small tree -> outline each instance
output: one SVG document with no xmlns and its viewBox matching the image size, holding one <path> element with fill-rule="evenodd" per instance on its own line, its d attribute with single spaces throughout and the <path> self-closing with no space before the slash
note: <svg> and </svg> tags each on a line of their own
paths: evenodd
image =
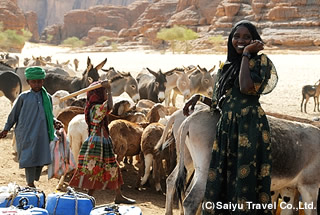
<svg viewBox="0 0 320 215">
<path fill-rule="evenodd" d="M 192 30 L 190 29 L 186 29 L 184 32 L 184 38 L 183 40 L 185 44 L 185 53 L 188 54 L 190 49 L 191 49 L 190 44 L 188 41 L 193 40 L 198 38 L 198 34 Z"/>
<path fill-rule="evenodd" d="M 85 42 L 76 37 L 70 37 L 66 39 L 62 42 L 62 45 L 69 47 L 75 48 L 78 47 L 83 47 L 85 44 Z"/>
<path fill-rule="evenodd" d="M 51 43 L 52 39 L 53 39 L 53 35 L 49 34 L 48 34 L 46 39 L 47 43 Z"/>
<path fill-rule="evenodd" d="M 10 29 L 4 30 L 3 24 L 4 23 L 0 22 L 0 48 L 6 51 L 13 50 L 19 50 L 24 46 L 25 42 L 29 40 L 32 36 L 32 33 L 29 31 L 22 29 L 21 30 L 18 34 L 16 30 L 12 30 Z"/>
<path fill-rule="evenodd" d="M 190 47 L 188 41 L 191 40 L 198 38 L 198 34 L 190 29 L 185 28 L 187 27 L 174 25 L 174 27 L 170 28 L 164 28 L 160 30 L 157 34 L 157 38 L 160 39 L 167 41 L 169 41 L 171 48 L 174 54 L 176 47 L 176 42 L 179 41 L 184 42 L 185 44 L 185 53 L 188 53 Z"/>
</svg>

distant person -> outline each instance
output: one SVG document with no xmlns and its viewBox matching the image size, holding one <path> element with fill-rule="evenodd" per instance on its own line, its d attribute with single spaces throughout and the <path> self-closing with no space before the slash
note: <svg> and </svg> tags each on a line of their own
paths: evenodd
<svg viewBox="0 0 320 215">
<path fill-rule="evenodd" d="M 74 187 L 87 189 L 89 195 L 93 195 L 95 190 L 104 190 L 106 189 L 115 190 L 115 203 L 118 204 L 120 203 L 131 204 L 135 203 L 135 200 L 130 199 L 122 195 L 121 188 L 123 181 L 120 168 L 115 156 L 113 149 L 112 141 L 109 135 L 108 122 L 107 118 L 113 107 L 113 101 L 111 91 L 111 87 L 109 81 L 102 82 L 103 87 L 98 88 L 91 91 L 87 92 L 87 100 L 85 110 L 85 119 L 88 125 L 88 137 L 82 145 L 80 151 L 78 158 L 78 167 L 69 184 L 70 186 Z M 101 82 L 95 82 L 89 86 L 91 86 Z"/>
<path fill-rule="evenodd" d="M 259 101 L 260 95 L 270 93 L 276 85 L 278 80 L 276 70 L 270 59 L 264 54 L 258 54 L 258 52 L 264 49 L 264 45 L 254 25 L 248 21 L 239 21 L 232 29 L 228 39 L 228 49 L 227 60 L 218 72 L 213 99 L 208 98 L 201 95 L 194 95 L 185 105 L 183 109 L 185 115 L 189 115 L 189 106 L 193 109 L 198 100 L 212 107 L 212 111 L 220 111 L 221 115 L 217 125 L 216 139 L 213 144 L 212 151 L 212 157 L 209 170 L 204 201 L 204 206 L 207 202 L 209 207 L 203 209 L 203 214 L 229 215 L 242 214 L 254 215 L 271 214 L 271 210 L 262 208 L 271 202 L 270 188 L 271 182 L 271 170 L 272 166 L 271 153 L 270 130 L 268 121 L 264 111 L 261 106 Z M 261 209 L 256 209 L 250 208 L 250 202 Z M 230 205 L 236 205 L 235 211 Z M 225 206 L 219 208 L 218 204 Z"/>
<path fill-rule="evenodd" d="M 54 126 L 57 128 L 63 127 L 60 121 L 54 119 L 52 111 L 52 104 L 51 97 L 47 92 L 43 86 L 45 75 L 45 71 L 40 67 L 30 67 L 25 70 L 25 75 L 28 83 L 31 89 L 20 94 L 16 100 L 12 109 L 8 117 L 7 121 L 3 130 L 0 134 L 0 138 L 5 138 L 9 130 L 15 125 L 15 130 L 17 153 L 19 164 L 19 168 L 24 168 L 28 187 L 35 187 L 34 181 L 39 181 L 43 166 L 47 165 L 51 163 L 51 158 L 49 145 L 50 141 L 54 139 Z"/>
</svg>

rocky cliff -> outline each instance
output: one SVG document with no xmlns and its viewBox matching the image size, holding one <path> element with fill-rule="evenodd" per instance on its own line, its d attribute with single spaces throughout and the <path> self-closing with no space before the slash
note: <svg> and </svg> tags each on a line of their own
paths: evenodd
<svg viewBox="0 0 320 215">
<path fill-rule="evenodd" d="M 24 29 L 29 30 L 33 35 L 31 39 L 31 41 L 35 42 L 39 41 L 39 36 L 37 22 L 37 14 L 33 12 L 29 12 L 25 13 L 17 6 L 17 4 L 16 0 L 1 0 L 0 3 L 0 22 L 1 22 L 4 29 L 5 30 L 9 29 L 16 30 L 16 32 L 21 33 L 21 30 Z M 23 47 L 14 47 L 18 50 L 22 48 Z"/>
<path fill-rule="evenodd" d="M 207 40 L 202 39 L 217 34 L 227 35 L 234 23 L 240 20 L 245 19 L 249 20 L 256 24 L 259 30 L 261 29 L 262 38 L 270 45 L 297 46 L 319 46 L 320 34 L 320 0 L 270 0 L 222 0 L 162 0 L 151 4 L 128 31 L 131 32 L 133 28 L 137 35 L 131 35 L 135 37 L 141 34 L 146 38 L 153 43 L 159 43 L 154 36 L 154 32 L 160 31 L 160 28 L 173 26 L 175 24 L 180 25 L 184 25 L 197 31 L 202 37 L 195 42 L 198 48 L 204 48 L 208 46 Z M 175 10 L 168 10 L 168 8 L 175 8 Z"/>
<path fill-rule="evenodd" d="M 320 0 L 221 0 L 158 0 L 151 3 L 147 1 L 139 0 L 127 7 L 105 6 L 101 6 L 80 11 L 74 11 L 67 13 L 64 17 L 64 21 L 61 27 L 56 27 L 56 32 L 60 32 L 60 39 L 64 39 L 71 36 L 78 36 L 92 42 L 99 36 L 109 34 L 111 29 L 113 37 L 117 33 L 117 40 L 121 42 L 126 41 L 134 41 L 138 43 L 152 45 L 158 48 L 162 42 L 156 39 L 156 34 L 161 28 L 170 27 L 174 25 L 183 25 L 196 31 L 202 37 L 192 42 L 200 49 L 210 47 L 207 38 L 216 35 L 222 35 L 226 37 L 231 28 L 234 23 L 240 20 L 245 19 L 249 20 L 256 24 L 266 42 L 270 45 L 276 46 L 280 45 L 287 46 L 320 46 Z"/>
<path fill-rule="evenodd" d="M 45 27 L 56 24 L 62 24 L 64 20 L 64 15 L 68 12 L 72 10 L 82 9 L 84 10 L 88 9 L 93 6 L 100 5 L 112 5 L 127 6 L 137 0 L 15 0 L 18 4 L 19 8 L 20 8 L 25 12 L 30 11 L 34 11 L 38 15 L 39 33 L 42 32 Z"/>
<path fill-rule="evenodd" d="M 107 36 L 118 43 L 129 41 L 138 44 L 152 45 L 157 48 L 162 42 L 156 39 L 156 33 L 162 28 L 170 27 L 174 25 L 183 25 L 194 30 L 201 36 L 192 43 L 199 49 L 208 48 L 213 45 L 208 42 L 208 38 L 215 35 L 222 35 L 226 37 L 234 23 L 240 20 L 245 19 L 252 21 L 259 29 L 265 42 L 272 46 L 307 47 L 320 47 L 320 0 L 152 0 L 124 0 L 120 1 L 94 0 L 72 0 L 68 1 L 56 0 L 2 0 L 0 5 L 2 9 L 5 1 L 7 5 L 0 12 L 0 21 L 8 17 L 12 17 L 9 21 L 5 21 L 5 26 L 15 29 L 26 27 L 34 29 L 37 24 L 35 24 L 35 13 L 23 13 L 20 7 L 25 11 L 36 11 L 38 26 L 47 26 L 41 33 L 41 40 L 57 44 L 69 37 L 75 36 L 84 40 L 89 44 L 93 43 L 101 36 Z M 119 5 L 109 5 L 113 2 Z M 38 17 L 45 17 L 44 20 Z"/>
</svg>

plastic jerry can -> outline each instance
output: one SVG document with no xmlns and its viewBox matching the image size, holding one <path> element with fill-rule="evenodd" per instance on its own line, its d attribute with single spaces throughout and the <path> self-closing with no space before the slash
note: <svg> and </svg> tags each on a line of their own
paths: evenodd
<svg viewBox="0 0 320 215">
<path fill-rule="evenodd" d="M 0 215 L 2 214 L 13 215 L 48 215 L 48 211 L 47 210 L 43 208 L 33 207 L 32 205 L 28 205 L 28 199 L 25 197 L 24 197 L 20 199 L 17 207 L 13 206 L 8 207 L 4 208 L 0 208 Z"/>
<path fill-rule="evenodd" d="M 49 214 L 52 215 L 89 215 L 92 208 L 94 208 L 95 204 L 95 200 L 93 197 L 83 193 L 75 192 L 72 188 L 68 187 L 68 191 L 65 193 L 57 193 L 49 194 L 47 197 L 46 208 Z"/>
<path fill-rule="evenodd" d="M 14 206 L 18 206 L 19 204 L 20 199 L 25 198 L 29 199 L 28 200 L 28 205 L 32 205 L 33 207 L 44 208 L 45 206 L 45 196 L 44 192 L 39 190 L 35 188 L 26 187 L 26 188 L 17 187 L 16 191 L 12 194 L 7 195 L 7 197 L 3 200 L 5 201 L 0 202 L 0 207 L 8 207 L 12 205 Z"/>
</svg>

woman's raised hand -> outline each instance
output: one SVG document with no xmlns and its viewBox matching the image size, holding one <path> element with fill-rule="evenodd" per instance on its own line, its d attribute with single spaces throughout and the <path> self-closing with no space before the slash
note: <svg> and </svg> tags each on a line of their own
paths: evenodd
<svg viewBox="0 0 320 215">
<path fill-rule="evenodd" d="M 185 104 L 183 108 L 183 113 L 185 116 L 189 116 L 189 109 L 191 105 L 191 110 L 194 110 L 194 108 L 197 102 L 200 98 L 200 96 L 201 95 L 197 94 L 193 96 L 185 103 Z"/>
<path fill-rule="evenodd" d="M 244 50 L 243 49 L 244 54 L 246 52 L 253 54 L 251 53 L 257 53 L 262 50 L 264 49 L 264 43 L 262 41 L 258 40 L 252 40 L 250 44 L 246 46 Z"/>
<path fill-rule="evenodd" d="M 105 80 L 101 82 L 101 85 L 105 88 L 106 88 L 108 92 L 111 92 L 111 88 L 110 81 L 109 80 Z"/>
</svg>

